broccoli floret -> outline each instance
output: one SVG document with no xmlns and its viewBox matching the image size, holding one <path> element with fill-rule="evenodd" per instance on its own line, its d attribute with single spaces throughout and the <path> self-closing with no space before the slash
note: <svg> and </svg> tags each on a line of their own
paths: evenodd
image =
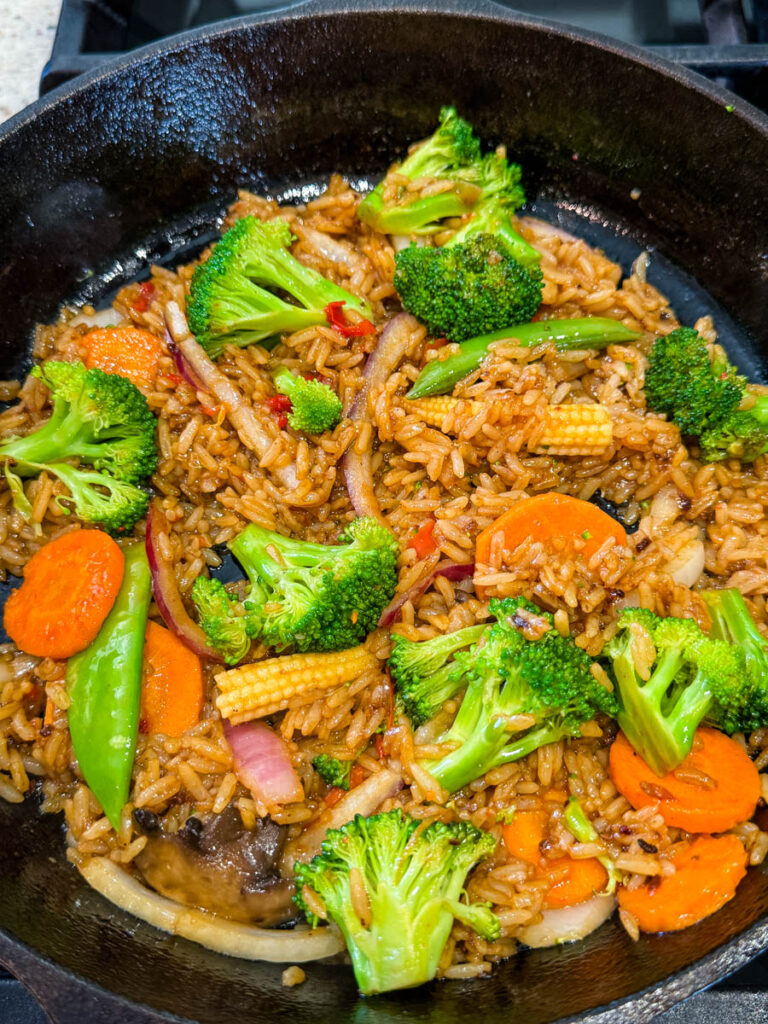
<svg viewBox="0 0 768 1024">
<path fill-rule="evenodd" d="M 726 719 L 723 726 L 727 732 L 740 731 L 748 732 L 768 725 L 768 642 L 759 631 L 740 592 L 733 588 L 714 591 L 703 591 L 701 595 L 705 600 L 712 620 L 711 635 L 715 639 L 727 642 L 741 650 L 744 656 L 749 685 L 744 694 L 744 699 L 738 702 L 735 714 L 732 708 L 728 708 L 730 721 Z"/>
<path fill-rule="evenodd" d="M 630 743 L 656 774 L 663 775 L 675 768 L 690 751 L 696 728 L 706 719 L 728 731 L 734 731 L 736 724 L 749 710 L 750 687 L 743 653 L 729 643 L 707 637 L 692 619 L 660 618 L 643 609 L 626 609 L 619 618 L 619 632 L 605 649 L 617 686 L 619 705 L 617 720 Z"/>
<path fill-rule="evenodd" d="M 327 754 L 320 754 L 314 758 L 312 764 L 327 786 L 340 788 L 346 791 L 349 790 L 351 772 L 353 764 L 352 760 L 342 761 Z"/>
<path fill-rule="evenodd" d="M 762 395 L 756 397 L 754 405 L 747 409 L 737 409 L 708 429 L 699 437 L 701 455 L 704 461 L 719 461 L 725 458 L 736 458 L 745 463 L 753 462 L 757 458 L 768 451 L 768 396 Z"/>
<path fill-rule="evenodd" d="M 440 124 L 433 135 L 409 154 L 403 162 L 395 167 L 360 204 L 357 211 L 360 219 L 383 233 L 404 234 L 431 234 L 441 230 L 443 218 L 460 216 L 470 210 L 478 198 L 482 166 L 481 148 L 470 125 L 452 108 L 442 108 L 440 115 Z M 426 177 L 455 182 L 452 189 L 425 198 L 408 191 L 402 179 L 413 181 Z"/>
<path fill-rule="evenodd" d="M 464 821 L 453 823 L 434 822 L 417 832 L 421 824 L 396 809 L 367 818 L 360 815 L 340 829 L 327 832 L 321 851 L 309 864 L 295 864 L 297 894 L 293 898 L 314 926 L 318 919 L 302 897 L 306 886 L 324 903 L 327 918 L 335 922 L 344 936 L 359 988 L 366 995 L 425 984 L 435 976 L 442 953 L 456 918 L 488 941 L 496 941 L 501 927 L 489 904 L 462 902 L 465 880 L 472 868 L 495 850 L 495 838 Z M 367 896 L 366 920 L 361 920 L 358 892 L 354 897 L 351 876 L 353 869 Z"/>
<path fill-rule="evenodd" d="M 681 327 L 655 340 L 649 359 L 649 366 L 645 376 L 646 405 L 653 411 L 666 414 L 679 428 L 684 435 L 698 438 L 707 430 L 717 426 L 733 413 L 743 397 L 744 380 L 724 358 L 712 359 L 705 341 L 693 328 Z"/>
<path fill-rule="evenodd" d="M 400 707 L 407 714 L 415 728 L 432 718 L 440 711 L 444 702 L 454 696 L 464 685 L 463 674 L 450 659 L 456 652 L 477 642 L 489 627 L 484 623 L 421 642 L 414 642 L 397 635 L 392 636 L 393 646 L 389 661 L 389 667 Z"/>
<path fill-rule="evenodd" d="M 483 159 L 481 175 L 481 197 L 473 209 L 471 216 L 446 244 L 451 245 L 461 244 L 474 234 L 489 233 L 503 238 L 508 252 L 521 264 L 533 271 L 537 271 L 541 258 L 540 252 L 523 239 L 512 227 L 511 216 L 525 201 L 525 195 L 520 185 L 521 172 L 519 165 L 509 163 L 505 156 L 498 153 L 490 153 Z"/>
<path fill-rule="evenodd" d="M 317 380 L 310 380 L 294 375 L 285 367 L 280 367 L 273 375 L 273 381 L 277 391 L 291 399 L 292 408 L 288 416 L 288 423 L 295 430 L 310 434 L 319 434 L 336 426 L 341 418 L 342 404 L 335 392 L 324 382 Z"/>
<path fill-rule="evenodd" d="M 525 200 L 519 183 L 521 169 L 496 152 L 483 158 L 480 183 L 481 195 L 467 223 L 441 248 L 412 246 L 399 252 L 396 257 L 395 285 L 405 308 L 424 322 L 431 332 L 458 342 L 531 320 L 541 302 L 542 276 L 539 265 L 540 254 L 513 229 L 509 215 Z"/>
<path fill-rule="evenodd" d="M 517 760 L 541 746 L 569 736 L 580 736 L 580 726 L 600 712 L 614 716 L 617 710 L 615 698 L 591 673 L 592 659 L 569 637 L 563 637 L 553 626 L 553 618 L 522 597 L 490 601 L 490 612 L 497 620 L 471 650 L 455 655 L 468 686 L 454 723 L 438 742 L 457 742 L 459 747 L 438 761 L 425 765 L 441 785 L 453 793 L 497 766 Z M 535 640 L 526 639 L 532 624 L 545 631 Z M 518 715 L 534 721 L 510 737 L 510 731 L 519 730 Z"/>
<path fill-rule="evenodd" d="M 121 534 L 129 532 L 138 520 L 144 516 L 148 507 L 149 497 L 147 492 L 128 481 L 118 480 L 98 471 L 79 468 L 64 462 L 42 464 L 18 463 L 16 468 L 23 474 L 35 474 L 45 470 L 59 479 L 71 493 L 56 498 L 57 504 L 67 512 L 73 511 L 78 518 L 85 522 L 102 526 L 108 533 Z"/>
<path fill-rule="evenodd" d="M 248 631 L 248 618 L 243 614 L 238 613 L 238 600 L 228 593 L 222 582 L 216 579 L 200 576 L 194 582 L 191 594 L 192 599 L 198 610 L 200 624 L 206 635 L 210 644 L 223 658 L 226 664 L 236 664 L 244 658 L 252 644 Z"/>
<path fill-rule="evenodd" d="M 197 267 L 193 275 L 187 307 L 190 328 L 210 356 L 218 356 L 226 344 L 244 346 L 326 322 L 325 306 L 341 300 L 367 317 L 371 314 L 367 304 L 298 261 L 288 250 L 293 238 L 287 223 L 279 218 L 265 223 L 251 215 L 236 222 L 214 247 L 208 259 Z M 274 294 L 272 290 L 285 292 L 300 304 L 293 305 Z"/>
<path fill-rule="evenodd" d="M 516 260 L 499 234 L 479 233 L 467 237 L 465 241 L 437 248 L 412 245 L 397 254 L 394 283 L 405 309 L 423 322 L 431 333 L 458 342 L 531 320 L 541 301 L 542 278 L 540 269 L 528 269 Z"/>
<path fill-rule="evenodd" d="M 376 627 L 380 614 L 393 595 L 397 580 L 398 541 L 390 531 L 373 518 L 361 518 L 352 522 L 341 535 L 339 546 L 316 544 L 285 537 L 277 533 L 252 524 L 227 545 L 248 574 L 251 586 L 244 603 L 246 635 L 278 650 L 290 647 L 300 652 L 340 650 L 356 646 Z M 209 634 L 209 638 L 215 647 L 217 636 Z"/>
<path fill-rule="evenodd" d="M 53 405 L 52 415 L 40 429 L 22 438 L 13 438 L 0 445 L 0 456 L 27 463 L 46 463 L 76 457 L 120 480 L 134 483 L 154 473 L 157 462 L 155 435 L 156 423 L 146 399 L 131 381 L 121 376 L 96 369 L 87 370 L 82 363 L 50 361 L 33 369 L 32 375 L 43 381 L 50 389 Z"/>
</svg>

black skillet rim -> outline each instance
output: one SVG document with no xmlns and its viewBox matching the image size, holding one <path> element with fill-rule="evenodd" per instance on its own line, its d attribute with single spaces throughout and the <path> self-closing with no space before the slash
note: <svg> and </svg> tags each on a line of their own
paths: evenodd
<svg viewBox="0 0 768 1024">
<path fill-rule="evenodd" d="M 178 53 L 202 41 L 232 34 L 251 25 L 274 21 L 311 19 L 323 15 L 337 16 L 367 14 L 454 14 L 471 20 L 482 20 L 516 24 L 547 31 L 614 54 L 663 75 L 725 107 L 755 131 L 768 136 L 768 116 L 745 101 L 693 71 L 645 49 L 602 34 L 509 9 L 490 0 L 402 0 L 398 3 L 384 0 L 307 0 L 289 7 L 277 4 L 269 11 L 228 20 L 170 36 L 120 56 L 56 88 L 0 126 L 0 145 L 42 112 L 72 98 L 118 70 L 147 63 L 166 54 Z M 768 916 L 722 946 L 662 981 L 624 998 L 566 1019 L 594 1024 L 618 1024 L 625 1021 L 645 1021 L 691 995 L 723 979 L 768 948 Z M 49 984 L 75 1002 L 86 996 L 102 999 L 105 1020 L 115 1020 L 115 1012 L 149 1014 L 153 1021 L 175 1024 L 188 1020 L 124 998 L 64 968 L 0 929 L 3 957 L 29 987 L 36 988 L 31 972 L 42 969 Z M 96 1009 L 88 998 L 90 1014 Z"/>
</svg>

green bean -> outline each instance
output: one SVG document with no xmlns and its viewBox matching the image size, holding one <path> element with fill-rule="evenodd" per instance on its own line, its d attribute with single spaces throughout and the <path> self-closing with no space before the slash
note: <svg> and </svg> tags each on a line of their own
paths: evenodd
<svg viewBox="0 0 768 1024">
<path fill-rule="evenodd" d="M 600 349 L 611 343 L 635 341 L 640 335 L 627 328 L 620 321 L 605 318 L 591 317 L 590 318 L 541 321 L 514 326 L 489 334 L 470 339 L 462 344 L 460 350 L 446 359 L 430 361 L 422 370 L 406 398 L 413 399 L 450 392 L 458 382 L 478 368 L 494 344 L 501 341 L 509 341 L 523 347 L 531 347 L 550 342 L 560 351 L 579 349 Z"/>
<path fill-rule="evenodd" d="M 93 643 L 84 651 L 69 659 L 66 675 L 70 704 L 68 718 L 73 747 L 82 775 L 115 829 L 119 828 L 122 809 L 128 797 L 139 722 L 145 629 L 151 594 L 150 571 L 143 542 L 124 548 L 125 565 L 122 585 L 112 608 Z"/>
</svg>

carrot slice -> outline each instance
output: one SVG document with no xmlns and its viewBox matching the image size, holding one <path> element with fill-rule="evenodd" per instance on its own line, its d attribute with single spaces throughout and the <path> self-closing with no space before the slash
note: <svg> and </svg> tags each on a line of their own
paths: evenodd
<svg viewBox="0 0 768 1024">
<path fill-rule="evenodd" d="M 574 859 L 568 856 L 544 862 L 546 876 L 552 880 L 552 885 L 544 898 L 544 905 L 549 908 L 558 908 L 575 905 L 590 899 L 596 894 L 604 891 L 608 881 L 608 874 L 604 866 L 595 858 Z"/>
<path fill-rule="evenodd" d="M 558 908 L 577 904 L 592 898 L 594 894 L 604 890 L 608 880 L 607 871 L 596 858 L 575 859 L 568 856 L 549 860 L 542 856 L 541 844 L 544 839 L 548 815 L 545 810 L 517 811 L 509 824 L 503 826 L 502 832 L 505 845 L 512 855 L 536 867 L 536 877 L 550 879 L 551 886 L 544 898 L 544 905 L 549 908 Z"/>
<path fill-rule="evenodd" d="M 584 541 L 581 552 L 588 561 L 610 537 L 619 545 L 627 545 L 627 536 L 621 525 L 596 506 L 586 501 L 567 495 L 551 492 L 521 500 L 478 535 L 476 545 L 476 563 L 489 564 L 493 538 L 501 532 L 506 550 L 513 550 L 529 537 L 536 541 L 555 543 L 564 547 L 572 545 L 575 539 Z"/>
<path fill-rule="evenodd" d="M 29 561 L 24 572 L 24 582 L 7 600 L 4 611 L 4 629 L 20 649 L 35 656 L 65 659 L 87 648 L 95 639 L 117 596 L 123 578 L 124 556 L 119 546 L 108 534 L 97 530 L 78 530 L 63 535 L 44 546 Z"/>
<path fill-rule="evenodd" d="M 515 857 L 528 863 L 536 865 L 540 864 L 542 859 L 540 845 L 545 837 L 545 831 L 548 818 L 547 811 L 543 810 L 519 811 L 515 812 L 509 824 L 505 824 L 502 829 L 503 840 L 509 852 Z"/>
<path fill-rule="evenodd" d="M 718 910 L 733 897 L 737 886 L 746 873 L 747 856 L 741 841 L 733 834 L 718 837 L 706 836 L 698 837 L 674 858 L 675 873 L 633 890 L 619 888 L 618 899 L 620 907 L 630 912 L 637 918 L 640 929 L 645 932 L 663 932 L 681 930 L 702 920 Z"/>
<path fill-rule="evenodd" d="M 151 387 L 157 372 L 158 363 L 163 353 L 163 346 L 159 339 L 148 331 L 132 327 L 94 328 L 82 338 L 80 343 L 85 350 L 84 362 L 89 369 L 98 368 L 105 372 L 118 374 L 127 378 L 139 388 Z"/>
<path fill-rule="evenodd" d="M 657 776 L 634 749 L 623 733 L 619 733 L 610 750 L 610 775 L 618 790 L 635 809 L 658 803 L 659 812 L 667 825 L 695 833 L 721 833 L 752 817 L 761 793 L 759 773 L 741 745 L 723 733 L 711 728 L 698 728 L 693 749 L 675 770 L 661 777 Z"/>
<path fill-rule="evenodd" d="M 149 733 L 160 733 L 170 736 L 179 736 L 198 722 L 203 700 L 203 684 L 200 658 L 167 629 L 154 622 L 149 622 L 146 629 L 144 651 L 144 668 L 142 688 L 141 713 L 142 729 Z"/>
</svg>

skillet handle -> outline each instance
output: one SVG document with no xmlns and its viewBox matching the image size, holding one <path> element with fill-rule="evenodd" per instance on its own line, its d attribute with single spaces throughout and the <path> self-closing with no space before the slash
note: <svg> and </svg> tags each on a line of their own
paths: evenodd
<svg viewBox="0 0 768 1024">
<path fill-rule="evenodd" d="M 130 1004 L 120 998 L 82 980 L 35 954 L 22 944 L 0 933 L 0 964 L 16 977 L 39 1003 L 52 1024 L 122 1024 L 161 1024 L 175 1018 L 161 1017 L 152 1012 Z"/>
</svg>

